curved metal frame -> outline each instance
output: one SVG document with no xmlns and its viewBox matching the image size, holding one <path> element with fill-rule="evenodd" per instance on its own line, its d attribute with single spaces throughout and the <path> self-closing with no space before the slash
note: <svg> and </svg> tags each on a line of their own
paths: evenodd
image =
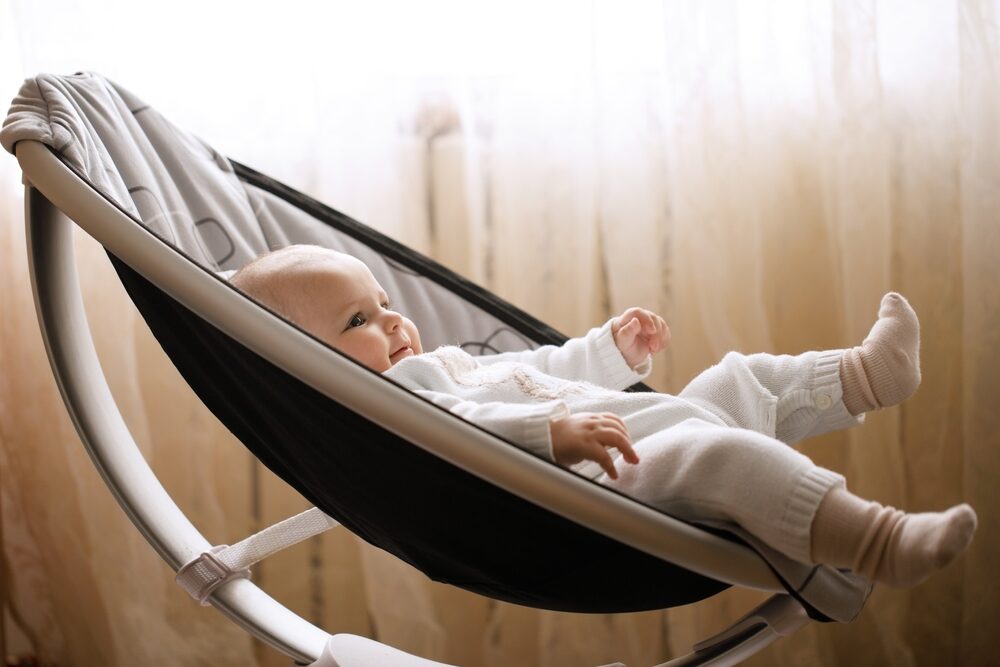
<svg viewBox="0 0 1000 667">
<path fill-rule="evenodd" d="M 250 301 L 208 271 L 192 267 L 191 262 L 129 218 L 62 163 L 44 144 L 23 140 L 16 145 L 16 155 L 26 179 L 26 211 L 31 278 L 43 337 L 60 390 L 83 442 L 111 490 L 133 523 L 174 570 L 211 547 L 172 501 L 136 447 L 109 390 L 90 335 L 77 278 L 70 223 L 59 211 L 68 212 L 76 223 L 110 251 L 171 296 L 239 342 L 327 396 L 445 460 L 567 518 L 652 555 L 717 580 L 766 591 L 784 592 L 768 566 L 749 548 L 713 536 L 538 459 L 458 419 L 442 419 L 439 408 L 327 348 Z M 209 601 L 244 629 L 298 661 L 315 661 L 330 636 L 285 608 L 249 581 L 239 579 L 214 592 Z M 746 648 L 775 633 L 766 622 L 738 644 Z M 795 629 L 808 621 L 800 606 L 796 611 L 782 602 L 780 616 L 793 618 Z M 707 661 L 666 664 L 720 664 L 706 654 Z M 770 600 L 790 600 L 785 594 Z"/>
<path fill-rule="evenodd" d="M 71 223 L 33 187 L 26 187 L 27 238 L 32 285 L 43 338 L 58 386 L 82 440 L 102 477 L 131 521 L 175 572 L 183 565 L 212 547 L 173 502 L 142 456 L 118 410 L 100 365 L 87 322 L 77 277 Z M 209 601 L 241 627 L 295 660 L 310 662 L 320 655 L 330 636 L 281 605 L 248 580 L 236 580 L 215 592 Z"/>
</svg>

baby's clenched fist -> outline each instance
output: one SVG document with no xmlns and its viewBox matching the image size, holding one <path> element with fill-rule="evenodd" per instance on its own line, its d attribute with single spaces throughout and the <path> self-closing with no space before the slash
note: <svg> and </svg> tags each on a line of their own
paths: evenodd
<svg viewBox="0 0 1000 667">
<path fill-rule="evenodd" d="M 665 348 L 670 343 L 670 331 L 663 318 L 649 310 L 635 307 L 629 309 L 613 320 L 611 325 L 612 335 L 615 343 L 630 368 L 635 368 L 645 361 L 647 357 Z"/>
</svg>

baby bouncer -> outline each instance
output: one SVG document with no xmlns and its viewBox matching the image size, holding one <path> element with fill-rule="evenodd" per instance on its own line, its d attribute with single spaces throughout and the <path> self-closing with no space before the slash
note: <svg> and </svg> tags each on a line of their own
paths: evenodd
<svg viewBox="0 0 1000 667">
<path fill-rule="evenodd" d="M 426 349 L 457 341 L 478 354 L 560 343 L 566 338 L 536 319 L 397 242 L 219 153 L 174 126 L 126 90 L 94 74 L 29 78 L 14 101 L 0 137 L 23 169 L 30 270 L 38 317 L 55 378 L 81 439 L 126 514 L 173 570 L 185 590 L 300 664 L 347 667 L 439 665 L 359 636 L 326 633 L 285 608 L 252 583 L 248 568 L 269 554 L 338 524 L 439 581 L 503 601 L 558 611 L 609 613 L 655 610 L 700 601 L 734 584 L 775 593 L 727 629 L 661 666 L 735 664 L 812 620 L 847 622 L 858 614 L 870 589 L 865 581 L 827 567 L 793 564 L 731 526 L 701 526 L 680 521 L 537 457 L 432 404 L 338 352 L 230 286 L 226 274 L 267 249 L 312 242 L 362 258 L 404 312 L 419 320 Z M 252 453 L 316 508 L 229 547 L 209 543 L 171 500 L 140 453 L 114 403 L 90 337 L 74 267 L 71 220 L 104 246 L 120 279 L 161 346 L 202 401 Z M 588 556 L 570 569 L 559 556 L 567 551 Z M 632 576 L 606 577 L 609 562 Z"/>
</svg>

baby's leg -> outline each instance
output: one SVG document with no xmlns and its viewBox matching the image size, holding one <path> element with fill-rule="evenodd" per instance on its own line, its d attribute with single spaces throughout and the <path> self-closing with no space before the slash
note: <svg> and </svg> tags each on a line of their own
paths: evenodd
<svg viewBox="0 0 1000 667">
<path fill-rule="evenodd" d="M 750 430 L 726 427 L 691 419 L 635 443 L 640 464 L 620 467 L 617 481 L 602 475 L 597 481 L 681 519 L 732 521 L 782 553 L 799 562 L 817 562 L 850 569 L 874 581 L 898 587 L 913 586 L 952 561 L 968 546 L 976 526 L 976 513 L 967 505 L 960 505 L 942 513 L 909 514 L 858 498 L 846 490 L 843 476 L 812 464 L 810 459 L 774 439 Z"/>
<path fill-rule="evenodd" d="M 677 517 L 689 520 L 719 520 L 737 523 L 779 551 L 800 562 L 810 562 L 810 527 L 817 507 L 830 488 L 844 485 L 843 476 L 817 466 L 807 457 L 771 437 L 749 430 L 723 426 L 696 419 L 691 419 L 639 441 L 634 445 L 640 464 L 619 466 L 619 478 L 611 481 L 605 474 L 598 478 L 599 482 Z"/>
<path fill-rule="evenodd" d="M 873 581 L 896 587 L 912 587 L 954 560 L 970 543 L 977 524 L 977 516 L 968 504 L 958 505 L 944 512 L 910 514 L 860 498 L 842 488 L 833 488 L 823 499 L 816 512 L 812 527 L 812 561 L 847 568 Z"/>
<path fill-rule="evenodd" d="M 729 353 L 716 365 L 701 373 L 684 388 L 678 396 L 712 412 L 730 426 L 752 430 L 792 445 L 805 438 L 855 425 L 863 419 L 851 414 L 842 400 L 843 393 L 839 371 L 843 350 L 809 351 L 795 356 L 783 355 Z"/>
<path fill-rule="evenodd" d="M 898 404 L 913 394 L 920 381 L 919 358 L 919 323 L 915 313 L 903 297 L 890 292 L 882 300 L 877 321 L 862 345 L 845 351 L 808 352 L 797 356 L 760 354 L 746 355 L 731 353 L 720 363 L 695 378 L 679 395 L 716 413 L 728 424 L 772 435 L 787 444 L 794 444 L 802 439 L 853 425 L 862 420 L 864 411 Z"/>
</svg>

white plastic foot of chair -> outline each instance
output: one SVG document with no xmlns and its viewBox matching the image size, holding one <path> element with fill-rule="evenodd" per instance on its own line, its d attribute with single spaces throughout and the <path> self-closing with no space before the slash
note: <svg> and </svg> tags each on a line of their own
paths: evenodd
<svg viewBox="0 0 1000 667">
<path fill-rule="evenodd" d="M 346 634 L 338 634 L 330 637 L 320 658 L 311 664 L 307 667 L 456 667 L 454 666 L 418 657 L 361 636 Z"/>
<path fill-rule="evenodd" d="M 692 653 L 660 664 L 655 667 L 704 667 L 710 665 L 714 667 L 725 667 L 738 664 L 779 638 L 792 634 L 808 623 L 810 619 L 801 605 L 788 595 L 778 594 L 766 600 L 756 608 L 725 630 L 695 645 Z"/>
</svg>

